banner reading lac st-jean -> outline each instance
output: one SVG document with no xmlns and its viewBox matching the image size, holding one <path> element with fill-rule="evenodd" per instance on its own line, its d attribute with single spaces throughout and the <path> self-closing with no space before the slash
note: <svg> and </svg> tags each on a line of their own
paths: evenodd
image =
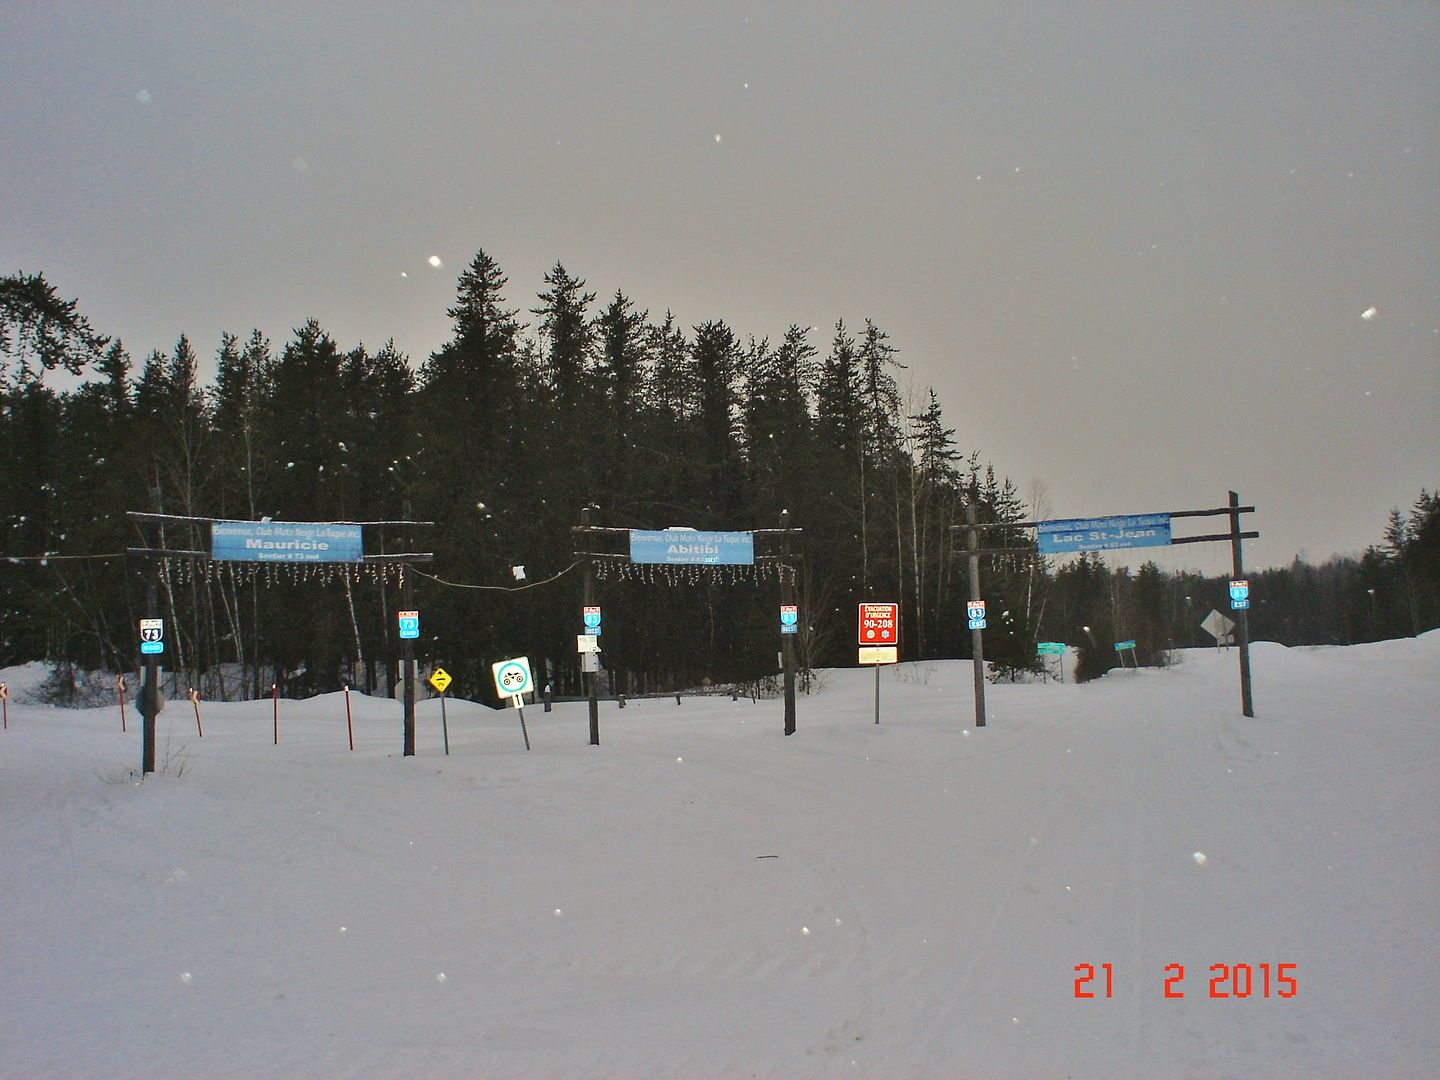
<svg viewBox="0 0 1440 1080">
<path fill-rule="evenodd" d="M 238 521 L 215 521 L 211 527 L 211 558 L 218 561 L 304 562 L 363 562 L 362 527 L 358 525 Z"/>
<path fill-rule="evenodd" d="M 1171 542 L 1171 516 L 1166 513 L 1082 519 L 1062 519 L 1039 522 L 1037 526 L 1038 551 L 1042 555 L 1153 546 L 1168 546 Z"/>
</svg>

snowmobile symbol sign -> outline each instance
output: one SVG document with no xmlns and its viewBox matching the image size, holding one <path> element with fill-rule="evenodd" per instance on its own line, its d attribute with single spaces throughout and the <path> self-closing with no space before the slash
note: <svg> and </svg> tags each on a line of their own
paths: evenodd
<svg viewBox="0 0 1440 1080">
<path fill-rule="evenodd" d="M 492 664 L 492 671 L 498 695 L 504 698 L 514 698 L 533 689 L 533 679 L 528 657 L 513 658 Z"/>
<path fill-rule="evenodd" d="M 163 640 L 164 628 L 164 619 L 155 618 L 153 619 L 140 619 L 139 628 L 142 654 L 147 655 L 159 654 L 163 652 L 164 644 Z"/>
</svg>

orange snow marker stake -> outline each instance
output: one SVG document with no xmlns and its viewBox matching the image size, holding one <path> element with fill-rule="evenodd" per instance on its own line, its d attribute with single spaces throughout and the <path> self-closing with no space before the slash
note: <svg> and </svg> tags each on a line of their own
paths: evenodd
<svg viewBox="0 0 1440 1080">
<path fill-rule="evenodd" d="M 116 689 L 122 725 L 122 733 L 126 733 L 125 701 L 124 701 L 127 685 L 125 678 L 123 674 L 117 674 L 116 679 Z"/>
<path fill-rule="evenodd" d="M 273 726 L 274 724 L 274 745 L 278 746 L 278 684 L 272 682 Z"/>
<path fill-rule="evenodd" d="M 203 738 L 203 730 L 201 726 L 201 722 L 198 692 L 191 686 L 188 691 L 188 696 L 193 706 L 197 723 L 197 735 Z"/>
<path fill-rule="evenodd" d="M 347 731 L 349 739 L 349 750 L 354 751 L 353 728 L 351 713 L 350 694 L 350 687 L 347 681 L 341 685 L 344 695 L 347 720 Z"/>
<path fill-rule="evenodd" d="M 8 685 L 0 681 L 0 721 L 3 721 L 3 729 L 8 730 Z"/>
</svg>

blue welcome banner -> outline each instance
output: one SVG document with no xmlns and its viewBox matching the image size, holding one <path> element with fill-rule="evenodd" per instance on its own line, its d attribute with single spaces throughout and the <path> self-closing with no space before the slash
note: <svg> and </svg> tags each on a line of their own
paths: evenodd
<svg viewBox="0 0 1440 1080">
<path fill-rule="evenodd" d="M 650 563 L 680 565 L 752 565 L 754 561 L 753 532 L 708 532 L 674 529 L 659 531 L 630 530 L 630 558 L 633 563 Z"/>
<path fill-rule="evenodd" d="M 1082 519 L 1061 519 L 1039 522 L 1036 527 L 1039 554 L 1063 554 L 1075 552 L 1170 545 L 1171 541 L 1171 519 L 1169 514 L 1148 514 Z"/>
<path fill-rule="evenodd" d="M 363 558 L 362 527 L 358 525 L 238 521 L 215 521 L 211 527 L 211 558 L 218 561 L 296 562 L 361 562 Z"/>
</svg>

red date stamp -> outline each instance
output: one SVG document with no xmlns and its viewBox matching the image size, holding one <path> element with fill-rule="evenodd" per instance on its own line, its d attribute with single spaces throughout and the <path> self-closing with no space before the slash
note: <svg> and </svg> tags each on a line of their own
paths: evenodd
<svg viewBox="0 0 1440 1080">
<path fill-rule="evenodd" d="M 1243 963 L 1216 963 L 1208 966 L 1208 994 L 1197 990 L 1197 996 L 1207 996 L 1212 999 L 1293 998 L 1298 994 L 1297 964 Z M 1113 966 L 1108 963 L 1095 964 L 1082 963 L 1074 966 L 1074 998 L 1079 999 L 1113 998 L 1115 982 Z M 1172 963 L 1165 966 L 1160 990 L 1165 999 L 1183 999 L 1187 996 L 1185 987 L 1186 969 L 1182 964 Z"/>
</svg>

